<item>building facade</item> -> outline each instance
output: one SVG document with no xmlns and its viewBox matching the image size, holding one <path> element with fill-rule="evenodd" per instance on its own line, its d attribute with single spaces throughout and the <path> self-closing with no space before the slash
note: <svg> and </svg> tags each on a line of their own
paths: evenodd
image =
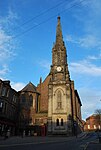
<svg viewBox="0 0 101 150">
<path fill-rule="evenodd" d="M 82 123 L 81 118 L 81 103 L 77 90 L 75 90 L 74 85 L 74 81 L 71 81 L 68 68 L 67 57 L 66 48 L 63 40 L 62 31 L 60 20 L 60 17 L 58 17 L 58 21 L 56 31 L 56 40 L 54 45 L 52 49 L 52 63 L 50 73 L 50 80 L 48 86 L 48 134 L 57 134 L 72 135 L 72 134 L 77 132 L 79 126 L 81 126 Z"/>
<path fill-rule="evenodd" d="M 13 89 L 11 87 L 9 83 L 10 82 L 4 82 L 0 80 L 0 112 L 1 110 L 0 119 L 0 126 L 2 131 L 7 125 L 7 129 L 12 127 L 10 126 L 16 126 L 17 118 L 18 120 L 19 131 L 22 132 L 26 130 L 26 134 L 28 135 L 30 130 L 30 134 L 47 135 L 45 134 L 52 135 L 64 135 L 68 136 L 70 135 L 74 135 L 81 132 L 82 130 L 81 105 L 82 106 L 80 98 L 78 93 L 74 85 L 74 81 L 71 80 L 70 77 L 68 66 L 67 57 L 67 53 L 64 41 L 63 42 L 62 30 L 61 26 L 60 17 L 58 17 L 58 20 L 56 30 L 56 40 L 54 45 L 52 49 L 52 62 L 50 71 L 44 81 L 43 82 L 41 77 L 40 81 L 36 88 L 31 82 L 26 85 L 21 91 L 17 92 Z M 16 113 L 19 112 L 18 114 Z"/>
<path fill-rule="evenodd" d="M 50 71 L 48 75 L 43 82 L 41 77 L 40 82 L 36 88 L 34 88 L 34 93 L 38 93 L 38 96 L 34 102 L 34 104 L 35 108 L 33 108 L 33 112 L 32 114 L 30 110 L 30 117 L 33 118 L 32 125 L 35 126 L 35 125 L 48 127 L 47 128 L 47 134 L 50 135 L 55 135 L 53 134 L 62 135 L 73 135 L 81 132 L 82 128 L 81 108 L 82 104 L 78 93 L 74 86 L 74 82 L 70 78 L 68 67 L 67 58 L 67 54 L 65 45 L 63 40 L 62 31 L 60 20 L 60 17 L 58 17 L 58 21 L 56 31 L 56 40 L 54 45 L 52 49 L 52 63 Z M 26 90 L 25 91 L 26 87 L 20 92 L 22 96 L 23 92 L 27 92 L 26 94 L 28 95 L 28 89 Z M 21 99 L 23 99 L 22 97 L 21 95 Z"/>
<path fill-rule="evenodd" d="M 10 83 L 10 81 L 4 81 L 0 80 L 0 135 L 4 135 L 2 136 L 7 135 L 5 134 L 9 131 L 11 135 L 13 135 L 17 133 L 18 119 L 18 112 L 19 100 L 19 96 L 17 92 L 16 90 L 15 92 L 15 90 L 11 88 Z"/>
<path fill-rule="evenodd" d="M 85 123 L 84 124 L 84 131 L 92 131 L 101 130 L 101 119 L 100 115 L 94 114 L 92 115 L 87 118 Z"/>
</svg>

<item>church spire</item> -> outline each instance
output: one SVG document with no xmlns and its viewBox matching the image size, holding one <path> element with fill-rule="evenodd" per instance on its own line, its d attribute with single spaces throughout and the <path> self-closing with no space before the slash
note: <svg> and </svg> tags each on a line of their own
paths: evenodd
<svg viewBox="0 0 101 150">
<path fill-rule="evenodd" d="M 56 43 L 63 42 L 62 30 L 61 26 L 60 17 L 59 15 L 57 19 L 58 19 L 58 21 L 56 31 Z"/>
<path fill-rule="evenodd" d="M 52 65 L 59 65 L 57 66 L 61 65 L 65 65 L 67 63 L 67 59 L 66 48 L 63 40 L 62 31 L 60 19 L 60 17 L 59 15 L 57 19 L 58 19 L 56 30 L 56 40 L 52 50 Z"/>
<path fill-rule="evenodd" d="M 66 48 L 63 40 L 62 31 L 60 19 L 60 17 L 59 15 L 57 19 L 58 19 L 56 30 L 56 40 L 52 49 L 52 60 L 51 73 L 53 74 L 53 78 L 56 79 L 55 77 L 56 75 L 61 73 L 62 74 L 61 77 L 63 77 L 63 81 L 64 79 L 69 80 L 69 74 L 67 61 L 67 57 Z"/>
</svg>

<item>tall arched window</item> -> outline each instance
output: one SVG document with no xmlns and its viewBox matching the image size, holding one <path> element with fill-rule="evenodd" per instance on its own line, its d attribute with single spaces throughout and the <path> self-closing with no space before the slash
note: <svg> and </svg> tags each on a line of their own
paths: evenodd
<svg viewBox="0 0 101 150">
<path fill-rule="evenodd" d="M 63 119 L 61 119 L 61 126 L 63 126 Z"/>
<path fill-rule="evenodd" d="M 60 109 L 62 108 L 62 98 L 61 91 L 58 91 L 57 96 L 57 108 Z"/>
<path fill-rule="evenodd" d="M 25 105 L 26 101 L 26 99 L 25 94 L 22 94 L 21 97 L 21 104 Z"/>
<path fill-rule="evenodd" d="M 56 122 L 56 126 L 59 126 L 59 119 L 57 119 Z"/>
<path fill-rule="evenodd" d="M 29 105 L 32 106 L 33 106 L 33 96 L 32 95 L 33 94 L 29 95 Z"/>
</svg>

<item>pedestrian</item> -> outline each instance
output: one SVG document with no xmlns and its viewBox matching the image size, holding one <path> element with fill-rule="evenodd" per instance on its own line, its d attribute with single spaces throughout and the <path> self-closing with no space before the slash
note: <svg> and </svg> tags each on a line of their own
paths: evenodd
<svg viewBox="0 0 101 150">
<path fill-rule="evenodd" d="M 22 134 L 22 138 L 25 137 L 25 129 Z"/>
<path fill-rule="evenodd" d="M 7 138 L 11 137 L 10 136 L 10 130 L 8 130 L 7 133 Z"/>
</svg>

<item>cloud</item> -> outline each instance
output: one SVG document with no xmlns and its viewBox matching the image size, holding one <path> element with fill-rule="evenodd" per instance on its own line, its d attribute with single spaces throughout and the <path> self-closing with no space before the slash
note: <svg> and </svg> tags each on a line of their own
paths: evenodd
<svg viewBox="0 0 101 150">
<path fill-rule="evenodd" d="M 74 37 L 70 35 L 67 35 L 66 37 L 66 41 L 76 44 L 78 44 L 78 46 L 80 46 L 84 48 L 95 48 L 95 47 L 100 50 L 101 50 L 101 40 L 94 35 L 93 35 L 87 34 L 89 35 L 86 35 L 82 37 Z"/>
<path fill-rule="evenodd" d="M 94 111 L 99 108 L 99 107 L 100 106 L 96 105 L 96 101 L 92 100 L 91 100 L 88 98 L 86 102 L 83 103 L 82 110 L 82 118 L 85 119 L 96 112 Z M 85 92 L 85 94 L 86 94 L 86 93 Z M 100 103 L 100 102 L 99 101 L 99 103 Z"/>
<path fill-rule="evenodd" d="M 13 50 L 14 46 L 13 45 L 13 41 L 12 36 L 7 35 L 6 31 L 5 31 L 2 29 L 0 29 L 0 62 L 4 62 L 14 56 L 15 56 L 15 54 Z"/>
<path fill-rule="evenodd" d="M 7 65 L 3 65 L 1 69 L 0 70 L 0 78 L 4 77 L 6 73 L 7 74 L 9 71 L 9 69 Z"/>
<path fill-rule="evenodd" d="M 75 44 L 78 44 L 78 46 L 88 49 L 89 48 L 95 48 L 99 50 L 101 50 L 101 31 L 100 27 L 101 21 L 101 0 L 94 0 L 92 1 L 87 1 L 85 6 L 85 2 L 81 4 L 81 7 L 76 7 L 75 10 L 76 11 L 74 15 L 73 13 L 74 21 L 75 19 L 75 24 L 77 24 L 77 29 L 75 27 L 75 30 L 77 30 L 80 28 L 80 34 L 76 35 L 75 36 L 68 33 L 67 38 L 66 36 L 66 40 Z"/>
<path fill-rule="evenodd" d="M 40 62 L 39 60 L 39 65 L 44 68 L 44 69 L 49 70 L 50 66 L 51 63 L 49 61 L 45 60 L 41 60 Z"/>
<path fill-rule="evenodd" d="M 8 73 L 9 67 L 9 62 L 11 62 L 14 58 L 16 56 L 15 49 L 17 48 L 18 44 L 17 40 L 16 40 L 13 38 L 14 34 L 13 30 L 12 32 L 12 28 L 14 25 L 14 21 L 16 17 L 16 16 L 9 8 L 8 15 L 3 17 L 1 15 L 0 18 L 0 75 L 3 79 L 3 75 L 4 76 Z"/>
<path fill-rule="evenodd" d="M 17 91 L 19 91 L 24 88 L 25 84 L 26 83 L 16 82 L 11 82 L 11 84 L 12 88 L 16 90 Z"/>
<path fill-rule="evenodd" d="M 100 103 L 101 103 L 100 100 L 101 96 L 101 92 L 98 90 L 93 89 L 89 89 L 85 87 L 83 87 L 79 89 L 81 99 L 82 103 L 82 118 L 85 119 L 91 115 L 95 113 L 95 110 L 101 108 Z"/>
<path fill-rule="evenodd" d="M 92 76 L 97 76 L 95 77 L 100 76 L 101 76 L 101 67 L 95 65 L 90 63 L 91 62 L 85 61 L 82 61 L 78 62 L 74 62 L 70 63 L 70 69 L 71 71 L 76 73 L 77 74 L 86 74 Z"/>
<path fill-rule="evenodd" d="M 92 35 L 88 35 L 82 38 L 80 38 L 78 39 L 78 43 L 79 43 L 81 47 L 90 48 L 98 47 L 96 48 L 101 49 L 101 43 L 100 38 L 99 40 L 96 36 Z"/>
<path fill-rule="evenodd" d="M 5 31 L 6 29 L 8 33 L 11 33 L 12 29 L 13 28 L 15 28 L 13 27 L 17 24 L 16 23 L 15 21 L 19 18 L 18 17 L 16 13 L 13 13 L 15 12 L 10 9 L 12 8 L 7 8 L 9 9 L 6 16 L 2 17 L 1 15 L 0 17 L 0 21 L 1 27 L 3 24 L 3 28 Z M 11 28 L 9 28 L 10 26 Z"/>
<path fill-rule="evenodd" d="M 90 60 L 100 60 L 101 58 L 101 53 L 99 56 L 95 56 L 91 55 L 93 56 L 88 56 L 87 59 Z"/>
</svg>

